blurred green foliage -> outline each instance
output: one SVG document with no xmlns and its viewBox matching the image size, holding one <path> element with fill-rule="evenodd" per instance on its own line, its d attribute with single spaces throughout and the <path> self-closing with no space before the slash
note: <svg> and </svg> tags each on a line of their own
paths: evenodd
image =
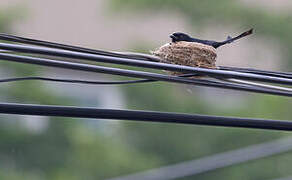
<svg viewBox="0 0 292 180">
<path fill-rule="evenodd" d="M 118 141 L 115 136 L 105 135 L 106 130 L 99 131 L 98 128 L 106 128 L 103 124 L 98 125 L 94 128 L 90 128 L 91 121 L 87 120 L 81 121 L 75 121 L 78 119 L 50 117 L 48 128 L 39 133 L 25 127 L 24 122 L 24 116 L 0 115 L 0 179 L 23 180 L 27 179 L 32 180 L 46 179 L 55 180 L 68 179 L 72 180 L 76 179 L 103 179 L 111 176 L 151 167 L 160 160 L 155 157 L 145 156 L 139 152 Z M 9 102 L 62 105 L 78 105 L 80 102 L 56 94 L 42 82 L 38 81 L 27 81 L 23 82 L 1 84 L 0 91 L 1 95 L 1 99 Z M 1 61 L 0 65 L 3 75 L 11 77 L 13 76 L 18 77 L 39 75 L 45 68 L 38 66 Z M 0 12 L 0 31 L 5 32 L 9 32 L 11 23 L 19 18 L 20 11 L 16 11 L 16 9 L 7 9 Z M 141 163 L 133 165 L 131 164 L 138 159 Z"/>
<path fill-rule="evenodd" d="M 107 126 L 97 121 L 50 117 L 48 129 L 40 133 L 32 132 L 22 126 L 23 116 L 0 115 L 0 179 L 48 179 L 52 180 L 103 179 L 131 173 L 183 161 L 197 158 L 278 138 L 289 135 L 288 133 L 273 131 L 248 130 L 236 128 L 179 125 L 156 123 L 137 123 L 133 122 L 121 123 L 111 123 Z M 193 88 L 191 93 L 186 90 L 190 87 L 164 83 L 147 83 L 149 84 L 131 85 L 121 88 L 125 94 L 129 109 L 144 109 L 149 110 L 207 114 L 252 117 L 278 119 L 290 119 L 292 102 L 287 98 L 246 93 L 237 93 L 227 90 L 217 90 L 207 96 L 202 94 L 210 89 L 202 88 Z M 136 13 L 144 9 L 155 11 L 178 11 L 184 14 L 191 24 L 198 28 L 204 28 L 207 23 L 213 22 L 243 27 L 252 26 L 264 36 L 277 38 L 288 50 L 287 60 L 292 57 L 290 32 L 292 28 L 290 21 L 290 15 L 275 15 L 261 10 L 240 5 L 238 1 L 224 0 L 219 2 L 208 0 L 201 1 L 155 0 L 126 0 L 122 1 L 112 0 L 112 5 L 117 9 L 125 8 Z M 286 176 L 290 171 L 291 153 L 280 155 L 258 160 L 196 176 L 197 179 L 265 179 Z M 57 95 L 40 82 L 34 81 L 9 84 L 3 84 L 0 88 L 1 98 L 10 102 L 49 104 L 76 105 L 80 103 L 68 98 Z M 9 62 L 0 62 L 1 68 L 9 73 L 9 75 L 22 76 L 35 75 L 41 73 L 44 69 L 37 66 L 27 65 L 21 65 Z M 0 12 L 0 30 L 9 32 L 11 23 L 18 18 L 21 11 L 8 10 Z M 110 133 L 103 133 L 109 130 L 114 131 Z M 139 47 L 145 47 L 144 43 Z M 233 103 L 228 105 L 228 101 Z"/>
<path fill-rule="evenodd" d="M 184 15 L 188 22 L 198 29 L 202 29 L 206 28 L 206 25 L 213 24 L 215 29 L 217 25 L 222 25 L 238 27 L 242 29 L 247 29 L 249 26 L 254 28 L 258 37 L 262 36 L 272 38 L 277 40 L 282 44 L 283 52 L 287 57 L 283 69 L 289 71 L 289 68 L 292 64 L 292 48 L 291 46 L 292 38 L 291 34 L 292 30 L 292 17 L 291 13 L 274 13 L 261 9 L 256 6 L 245 6 L 242 2 L 233 0 L 222 0 L 219 2 L 212 0 L 206 0 L 202 1 L 198 0 L 188 0 L 184 1 L 174 0 L 141 0 L 137 1 L 133 0 L 127 0 L 123 1 L 115 0 L 111 0 L 113 8 L 117 10 L 126 9 L 138 13 L 142 10 L 159 11 L 164 11 L 168 12 L 177 11 Z M 291 65 L 286 69 L 286 64 Z"/>
<path fill-rule="evenodd" d="M 124 123 L 124 132 L 122 137 L 130 144 L 144 153 L 158 156 L 163 160 L 160 166 L 197 158 L 270 140 L 288 135 L 287 133 L 272 131 L 246 130 L 235 128 L 216 128 L 212 127 L 179 125 L 138 123 Z M 200 97 L 205 89 L 195 88 L 189 94 L 186 86 L 176 86 L 172 84 L 160 83 L 153 83 L 146 85 L 141 85 L 133 87 L 125 87 L 130 109 L 141 109 L 178 112 L 229 116 L 253 117 L 276 119 L 291 119 L 291 110 L 292 102 L 287 98 L 245 93 L 237 93 L 227 90 L 216 90 L 222 93 L 209 93 L 209 95 L 215 97 Z M 260 9 L 243 6 L 239 1 L 227 0 L 218 1 L 208 0 L 203 1 L 195 0 L 180 1 L 178 0 L 138 0 L 140 1 L 130 0 L 121 1 L 113 0 L 111 2 L 115 10 L 126 10 L 130 13 L 139 13 L 145 9 L 145 12 L 154 11 L 176 11 L 182 13 L 194 28 L 201 29 L 209 27 L 209 24 L 214 24 L 215 28 L 219 21 L 221 25 L 225 25 L 245 28 L 248 27 L 254 27 L 258 36 L 273 38 L 280 42 L 283 46 L 283 53 L 289 53 L 285 60 L 287 65 L 291 65 L 292 54 L 291 47 L 292 37 L 290 33 L 292 29 L 290 14 L 274 14 Z M 264 179 L 280 177 L 289 175 L 289 163 L 292 159 L 292 153 L 287 153 L 283 155 L 275 156 L 222 169 L 196 176 L 182 179 Z M 290 66 L 286 66 L 282 69 L 291 70 Z M 227 101 L 232 102 L 229 106 Z M 226 101 L 226 109 L 224 107 Z M 278 167 L 282 167 L 280 171 Z"/>
</svg>

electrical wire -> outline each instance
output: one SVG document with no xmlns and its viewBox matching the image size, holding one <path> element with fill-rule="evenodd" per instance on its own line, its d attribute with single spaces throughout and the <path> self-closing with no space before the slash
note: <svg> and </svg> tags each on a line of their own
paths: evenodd
<svg viewBox="0 0 292 180">
<path fill-rule="evenodd" d="M 147 60 L 159 62 L 159 58 L 149 55 L 150 54 L 134 53 L 120 52 L 104 51 L 98 50 L 85 48 L 81 47 L 68 45 L 57 43 L 32 39 L 16 36 L 5 34 L 1 34 L 0 32 L 0 40 L 4 40 L 14 42 L 34 45 L 52 48 L 59 49 L 67 50 L 71 51 L 87 53 L 101 55 L 117 57 L 124 57 L 133 59 L 137 59 L 141 58 L 141 60 Z M 257 69 L 245 68 L 229 67 L 223 66 L 219 66 L 219 69 L 224 70 L 235 71 L 239 72 L 252 73 L 264 75 L 268 75 L 277 77 L 292 78 L 292 73 L 277 72 L 260 70 Z"/>
<path fill-rule="evenodd" d="M 113 56 L 112 52 L 106 53 L 106 51 L 103 51 L 90 49 L 79 47 L 49 42 L 25 38 L 14 36 L 2 34 L 0 34 L 0 39 L 14 42 L 37 45 L 53 48 L 62 49 L 73 51 L 91 53 L 102 55 L 111 56 Z M 290 76 L 289 75 L 277 72 L 272 72 L 262 71 L 250 69 L 235 68 L 225 67 L 220 67 L 220 69 L 233 70 L 233 71 L 242 72 L 246 72 L 258 74 L 263 75 L 268 75 L 276 77 L 285 77 L 290 78 Z M 287 88 L 274 86 L 263 84 L 258 84 L 251 82 L 247 82 L 243 84 L 248 84 L 262 87 L 266 87 L 274 89 L 281 90 L 291 91 L 291 89 Z M 151 55 L 139 54 L 139 56 L 147 59 Z M 127 56 L 126 57 L 132 58 L 136 58 L 138 57 L 132 56 Z M 152 60 L 154 56 L 151 56 L 150 59 L 152 58 Z M 220 78 L 220 80 L 225 80 L 222 78 Z M 239 80 L 237 80 L 237 82 L 242 82 Z M 118 57 L 124 57 L 122 56 L 115 56 Z M 157 61 L 157 59 L 154 60 Z M 229 81 L 228 78 L 227 81 Z M 140 81 L 136 82 L 139 83 L 139 82 Z"/>
<path fill-rule="evenodd" d="M 247 80 L 265 82 L 279 84 L 292 85 L 291 74 L 287 73 L 274 72 L 235 68 L 221 67 L 218 69 L 208 69 L 170 64 L 155 62 L 148 62 L 152 57 L 145 57 L 139 53 L 138 55 L 127 53 L 127 54 L 102 51 L 64 45 L 54 43 L 47 46 L 43 40 L 45 46 L 50 48 L 45 48 L 3 43 L 0 43 L 0 49 L 9 51 L 7 53 L 0 52 L 0 60 L 10 61 L 45 66 L 68 69 L 90 72 L 108 74 L 142 79 L 143 80 L 121 81 L 106 82 L 68 79 L 63 79 L 39 77 L 28 77 L 3 79 L 3 82 L 8 82 L 24 80 L 41 80 L 65 82 L 75 83 L 102 84 L 123 84 L 145 82 L 161 81 L 194 85 L 246 91 L 251 92 L 271 94 L 291 97 L 292 93 L 287 89 L 273 89 L 272 86 L 257 86 L 253 84 L 215 81 L 197 78 L 181 77 L 166 75 L 144 71 L 139 71 L 101 66 L 82 63 L 68 62 L 50 59 L 19 55 L 8 53 L 18 52 L 28 54 L 39 54 L 48 56 L 68 58 L 90 61 L 116 64 L 164 70 L 185 73 L 189 73 L 201 76 L 203 75 L 217 79 L 232 78 L 238 80 Z M 73 107 L 32 105 L 18 104 L 0 103 L 0 113 L 31 115 L 57 116 L 108 119 L 128 120 L 152 122 L 161 122 L 191 124 L 204 125 L 266 129 L 281 130 L 292 131 L 292 122 L 288 121 L 281 121 L 257 119 L 209 116 L 172 113 L 122 110 L 87 108 Z M 42 45 L 38 42 L 31 39 L 17 39 L 18 37 L 13 37 L 19 42 L 37 45 Z M 8 40 L 12 36 L 6 37 L 0 34 L 0 39 L 4 37 Z M 57 49 L 49 49 L 57 46 L 60 47 Z"/>
<path fill-rule="evenodd" d="M 292 88 L 283 87 L 279 86 L 275 86 L 267 84 L 257 83 L 249 81 L 235 79 L 227 78 L 221 79 L 223 78 L 219 79 L 218 77 L 218 79 L 226 82 L 230 82 L 239 84 L 243 84 L 250 85 L 256 87 L 261 87 L 265 88 L 278 90 L 292 92 Z"/>
<path fill-rule="evenodd" d="M 176 179 L 193 176 L 204 173 L 212 171 L 219 169 L 228 167 L 254 160 L 284 153 L 288 152 L 292 150 L 292 137 L 288 138 L 283 138 L 259 144 L 252 145 L 242 148 L 212 155 L 193 160 L 183 162 L 175 164 L 165 166 L 145 171 L 118 177 L 109 179 L 107 180 L 169 180 Z M 279 180 L 290 180 L 292 179 L 287 179 L 276 179 Z"/>
<path fill-rule="evenodd" d="M 230 78 L 247 80 L 264 82 L 273 83 L 279 84 L 292 85 L 292 79 L 279 77 L 261 75 L 259 74 L 246 73 L 229 71 L 223 70 L 202 68 L 186 66 L 170 64 L 154 62 L 144 61 L 137 60 L 117 57 L 113 57 L 91 54 L 76 52 L 67 51 L 55 49 L 46 49 L 38 47 L 32 47 L 20 45 L 10 44 L 4 43 L 0 43 L 0 49 L 15 51 L 24 53 L 37 54 L 62 57 L 66 58 L 81 59 L 98 62 L 109 63 L 124 65 L 141 67 L 155 69 L 165 70 L 178 72 L 189 73 L 195 73 L 212 77 L 225 78 Z"/>
<path fill-rule="evenodd" d="M 190 114 L 175 113 L 165 112 L 143 111 L 129 110 L 107 109 L 91 108 L 80 107 L 58 106 L 40 105 L 22 104 L 4 103 L 0 103 L 0 113 L 5 114 L 33 115 L 46 116 L 72 117 L 83 118 L 108 119 L 123 120 L 127 120 L 141 122 L 154 122 L 167 123 L 186 124 L 203 125 L 212 126 L 235 127 L 247 128 L 266 129 L 273 130 L 292 131 L 292 121 L 276 120 L 254 119 L 250 118 L 227 117 Z"/>
<path fill-rule="evenodd" d="M 78 52 L 93 54 L 108 56 L 115 57 L 122 57 L 136 59 L 151 61 L 159 61 L 159 58 L 149 55 L 137 53 L 116 52 L 110 51 L 105 51 L 92 49 L 75 46 L 51 42 L 32 39 L 16 36 L 0 33 L 0 40 L 2 40 L 20 43 L 34 45 L 46 47 L 51 48 L 67 50 L 71 51 Z"/>
<path fill-rule="evenodd" d="M 256 69 L 248 68 L 243 68 L 231 67 L 223 66 L 219 66 L 219 69 L 222 70 L 234 71 L 247 73 L 251 73 L 263 75 L 278 77 L 288 78 L 292 79 L 292 73 L 286 72 L 282 72 L 268 71 Z"/>
<path fill-rule="evenodd" d="M 138 83 L 153 82 L 153 80 L 136 80 L 132 81 L 116 82 L 101 82 L 87 81 L 69 80 L 61 80 L 63 79 L 54 80 L 49 78 L 45 78 L 39 77 L 37 78 L 27 78 L 11 79 L 7 80 L 10 82 L 14 81 L 29 80 L 40 80 L 51 81 L 72 83 L 91 84 L 109 84 L 107 85 L 113 84 L 111 85 L 120 84 L 131 84 Z M 235 79 L 219 78 L 214 77 L 216 78 L 214 79 L 219 79 L 220 81 L 233 82 L 237 83 L 238 84 L 246 84 L 259 87 L 263 87 L 271 89 L 279 90 L 288 91 L 292 92 L 292 89 L 279 86 L 274 86 L 265 84 L 261 84 L 248 81 L 244 81 Z M 183 77 L 187 77 L 185 76 L 180 76 Z"/>
<path fill-rule="evenodd" d="M 28 76 L 30 77 L 26 77 L 10 78 L 0 79 L 0 83 L 13 82 L 19 81 L 36 80 L 47 81 L 58 82 L 69 83 L 86 84 L 109 85 L 128 84 L 146 83 L 149 82 L 158 82 L 155 80 L 144 79 L 142 80 L 133 80 L 115 81 L 91 81 L 85 80 L 67 79 L 53 78 L 34 76 Z M 192 77 L 197 75 L 195 74 L 185 74 L 177 77 Z"/>
<path fill-rule="evenodd" d="M 222 88 L 229 89 L 246 91 L 253 92 L 270 94 L 286 96 L 292 96 L 292 93 L 284 91 L 278 90 L 269 89 L 260 87 L 255 87 L 248 85 L 242 85 L 224 82 L 219 82 L 207 80 L 191 78 L 179 77 L 160 74 L 148 72 L 140 71 L 129 70 L 116 68 L 107 67 L 92 65 L 61 61 L 51 60 L 43 58 L 32 57 L 16 55 L 3 53 L 0 53 L 0 60 L 11 61 L 15 62 L 32 64 L 46 66 L 62 68 L 69 69 L 84 71 L 97 73 L 101 73 L 115 75 L 130 77 L 146 79 L 163 81 L 179 83 L 197 85 L 202 86 Z"/>
<path fill-rule="evenodd" d="M 46 81 L 59 82 L 68 83 L 87 84 L 92 84 L 105 85 L 109 85 L 126 84 L 131 84 L 142 83 L 151 82 L 155 82 L 155 80 L 140 80 L 116 81 L 91 81 L 85 80 L 67 79 L 53 78 L 34 76 L 31 76 L 27 77 L 9 78 L 4 79 L 0 79 L 0 83 L 14 82 L 18 81 L 37 80 Z"/>
</svg>

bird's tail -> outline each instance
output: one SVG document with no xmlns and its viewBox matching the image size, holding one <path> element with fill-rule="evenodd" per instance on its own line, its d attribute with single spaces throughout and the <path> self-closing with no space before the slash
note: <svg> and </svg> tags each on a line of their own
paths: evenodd
<svg viewBox="0 0 292 180">
<path fill-rule="evenodd" d="M 229 36 L 228 35 L 227 40 L 220 42 L 218 42 L 212 46 L 215 48 L 217 48 L 221 46 L 226 44 L 231 43 L 236 40 L 240 39 L 253 33 L 253 29 L 249 29 L 251 30 L 246 31 L 239 35 L 233 38 Z"/>
</svg>

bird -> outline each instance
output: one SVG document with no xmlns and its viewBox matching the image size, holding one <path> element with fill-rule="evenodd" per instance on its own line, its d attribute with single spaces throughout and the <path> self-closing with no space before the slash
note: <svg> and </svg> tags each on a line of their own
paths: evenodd
<svg viewBox="0 0 292 180">
<path fill-rule="evenodd" d="M 224 41 L 219 42 L 210 40 L 205 40 L 194 38 L 190 36 L 187 34 L 180 32 L 176 32 L 170 35 L 170 39 L 171 38 L 173 43 L 181 41 L 192 42 L 200 43 L 203 44 L 211 46 L 215 48 L 216 49 L 221 46 L 226 44 L 231 43 L 234 41 L 244 37 L 253 33 L 253 29 L 249 29 L 251 30 L 246 31 L 239 35 L 233 38 L 229 36 L 228 36 L 226 40 Z"/>
</svg>

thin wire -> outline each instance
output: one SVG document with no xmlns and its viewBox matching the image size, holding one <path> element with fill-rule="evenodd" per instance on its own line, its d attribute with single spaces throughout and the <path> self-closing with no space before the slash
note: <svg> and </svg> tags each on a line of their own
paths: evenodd
<svg viewBox="0 0 292 180">
<path fill-rule="evenodd" d="M 40 49 L 47 52 L 51 50 L 49 49 L 44 49 L 46 50 L 42 49 Z M 25 41 L 30 41 L 28 42 L 32 41 L 34 41 L 30 39 Z M 52 44 L 54 45 L 50 45 L 53 46 L 55 47 L 55 44 Z M 46 42 L 44 43 L 48 43 L 50 42 Z M 39 41 L 38 42 L 39 44 Z M 59 43 L 59 45 L 60 45 L 60 44 Z M 66 45 L 65 44 L 65 46 L 66 46 Z M 33 48 L 34 48 L 34 47 L 33 46 Z M 24 49 L 24 51 L 25 51 L 25 50 Z M 277 89 L 277 88 L 276 87 L 276 89 Z M 279 89 L 279 88 L 278 87 L 278 89 Z"/>
<path fill-rule="evenodd" d="M 185 177 L 192 176 L 204 173 L 218 169 L 223 168 L 229 167 L 235 165 L 253 160 L 263 158 L 282 153 L 288 152 L 292 150 L 292 138 L 283 138 L 271 141 L 259 144 L 247 146 L 247 147 L 229 151 L 208 156 L 193 160 L 183 162 L 158 168 L 132 174 L 109 179 L 107 180 L 168 180 L 177 179 Z"/>
<path fill-rule="evenodd" d="M 154 82 L 152 81 L 145 80 L 141 80 L 130 82 L 132 81 L 126 82 L 120 82 L 114 83 L 108 82 L 104 83 L 98 82 L 84 82 L 76 81 L 78 82 L 70 81 L 71 80 L 67 81 L 66 80 L 62 82 L 65 82 L 79 83 L 88 84 L 113 84 L 111 85 L 118 84 L 130 84 L 137 83 Z M 263 87 L 271 89 L 287 91 L 290 91 L 291 93 L 291 89 L 278 86 L 274 86 L 263 84 L 259 84 L 251 82 L 244 81 L 245 82 L 240 84 L 247 84 L 253 86 Z M 220 79 L 221 81 L 234 82 L 238 84 L 238 82 L 243 82 L 243 81 L 235 79 L 233 80 L 235 81 L 229 81 L 228 79 L 224 78 L 218 78 L 214 77 L 217 79 Z M 56 81 L 61 82 L 63 81 L 58 80 L 54 80 Z M 39 80 L 46 80 L 44 79 L 40 79 L 39 77 Z M 32 79 L 27 79 L 30 80 L 34 80 Z"/>
<path fill-rule="evenodd" d="M 88 84 L 106 85 L 110 85 L 127 84 L 146 83 L 149 82 L 158 82 L 155 80 L 144 79 L 142 80 L 134 80 L 116 81 L 92 81 L 84 80 L 68 79 L 52 78 L 35 76 L 32 76 L 28 77 L 24 77 L 12 78 L 0 79 L 0 83 L 13 82 L 19 81 L 34 80 L 49 81 L 58 82 L 69 83 Z M 185 74 L 177 77 L 192 77 L 197 75 L 195 74 Z"/>
<path fill-rule="evenodd" d="M 52 48 L 67 50 L 77 52 L 87 53 L 101 55 L 115 57 L 122 57 L 136 59 L 151 61 L 159 61 L 159 58 L 149 55 L 137 53 L 115 52 L 98 50 L 80 47 L 51 42 L 32 39 L 16 36 L 5 34 L 1 34 L 0 32 L 0 40 L 2 40 L 20 43 L 34 45 Z"/>
<path fill-rule="evenodd" d="M 155 80 L 138 80 L 120 81 L 91 81 L 85 80 L 67 79 L 51 78 L 35 76 L 31 76 L 29 77 L 9 78 L 4 79 L 0 79 L 0 83 L 14 82 L 19 81 L 35 80 L 48 81 L 57 82 L 70 83 L 87 84 L 91 84 L 108 85 L 127 84 L 128 84 L 152 82 L 155 82 Z"/>
<path fill-rule="evenodd" d="M 46 49 L 38 47 L 30 47 L 21 45 L 17 45 L 4 43 L 0 43 L 0 49 L 9 50 L 20 52 L 34 54 L 32 53 L 68 58 L 79 59 L 83 59 L 91 61 L 118 64 L 131 66 L 135 66 L 154 69 L 158 69 L 178 72 L 189 73 L 195 73 L 212 77 L 225 78 L 231 78 L 247 80 L 275 83 L 279 84 L 292 85 L 292 79 L 270 76 L 248 73 L 236 72 L 224 70 L 212 69 L 194 67 L 178 65 L 162 63 L 145 61 L 131 59 L 125 58 L 104 56 L 100 55 L 75 52 L 53 49 Z"/>
<path fill-rule="evenodd" d="M 68 62 L 52 60 L 41 58 L 32 57 L 0 53 L 0 60 L 10 61 L 22 63 L 26 63 L 45 66 L 55 67 L 69 69 L 84 71 L 91 72 L 109 74 L 123 76 L 138 78 L 155 80 L 172 82 L 179 83 L 196 85 L 213 87 L 229 89 L 246 91 L 253 92 L 270 94 L 286 96 L 292 96 L 292 93 L 287 92 L 278 90 L 274 90 L 265 88 L 258 87 L 254 87 L 247 85 L 241 85 L 230 83 L 225 83 L 207 80 L 198 79 L 194 79 L 165 75 L 155 73 L 139 71 L 130 70 L 100 66 L 84 64 Z"/>
<path fill-rule="evenodd" d="M 227 117 L 190 114 L 175 113 L 165 112 L 143 111 L 126 110 L 108 109 L 91 108 L 79 107 L 59 106 L 39 105 L 21 104 L 7 103 L 0 103 L 0 113 L 5 114 L 31 115 L 48 116 L 72 117 L 85 118 L 105 119 L 126 120 L 141 122 L 152 122 L 169 123 L 184 124 L 203 125 L 212 126 L 235 127 L 247 128 L 264 129 L 271 130 L 292 131 L 292 121 L 275 120 L 271 120 L 248 118 Z"/>
<path fill-rule="evenodd" d="M 282 72 L 268 71 L 256 69 L 248 68 L 241 68 L 233 67 L 219 66 L 219 69 L 222 70 L 234 71 L 247 73 L 251 73 L 263 75 L 278 77 L 288 78 L 292 79 L 292 73 L 286 72 Z"/>
<path fill-rule="evenodd" d="M 271 89 L 280 90 L 285 91 L 292 92 L 292 88 L 288 88 L 279 86 L 275 86 L 267 84 L 257 83 L 249 81 L 234 79 L 225 78 L 223 79 L 219 79 L 226 82 L 231 82 L 241 84 L 252 85 L 250 86 L 261 87 Z"/>
<path fill-rule="evenodd" d="M 27 105 L 2 103 L 0 106 L 0 113 L 22 114 L 33 115 L 77 117 L 97 118 L 106 119 L 132 120 L 156 122 L 161 122 L 182 123 L 234 127 L 256 128 L 263 129 L 292 130 L 292 122 L 286 121 L 261 120 L 257 119 L 237 118 L 233 118 L 210 116 L 206 116 L 179 114 L 160 113 L 156 112 L 112 110 L 86 108 L 66 107 Z M 232 83 L 227 83 L 198 79 L 193 79 L 140 71 L 127 70 L 123 69 L 98 66 L 85 64 L 65 62 L 48 59 L 0 53 L 0 59 L 3 60 L 47 66 L 70 69 L 99 73 L 146 79 L 158 81 L 164 81 L 204 86 L 240 90 L 286 96 L 292 96 L 292 93 L 247 85 L 240 85 Z M 182 72 L 188 72 L 219 77 L 236 77 L 244 79 L 261 80 L 265 82 L 272 82 L 281 84 L 290 84 L 289 79 L 264 76 L 253 74 L 233 72 L 189 67 L 185 66 L 180 66 L 162 63 L 139 61 L 135 59 L 106 56 L 95 55 L 61 50 L 47 49 L 36 47 L 29 47 L 25 46 L 0 43 L 0 48 L 13 51 L 34 54 L 32 53 L 54 56 L 89 60 L 101 62 L 128 65 Z"/>
<path fill-rule="evenodd" d="M 159 62 L 159 58 L 152 56 L 148 54 L 134 53 L 114 52 L 91 49 L 81 47 L 62 44 L 51 42 L 32 39 L 16 36 L 5 34 L 1 34 L 0 32 L 0 39 L 8 41 L 21 43 L 35 45 L 46 47 L 73 51 L 77 52 L 81 52 L 94 54 L 101 55 L 119 57 L 124 57 L 133 59 L 137 59 L 141 58 L 141 60 L 154 61 Z M 239 72 L 252 73 L 264 75 L 268 75 L 278 77 L 288 78 L 292 78 L 292 73 L 268 71 L 261 70 L 248 68 L 242 68 L 232 67 L 220 66 L 219 69 L 224 70 L 235 71 Z"/>
</svg>

